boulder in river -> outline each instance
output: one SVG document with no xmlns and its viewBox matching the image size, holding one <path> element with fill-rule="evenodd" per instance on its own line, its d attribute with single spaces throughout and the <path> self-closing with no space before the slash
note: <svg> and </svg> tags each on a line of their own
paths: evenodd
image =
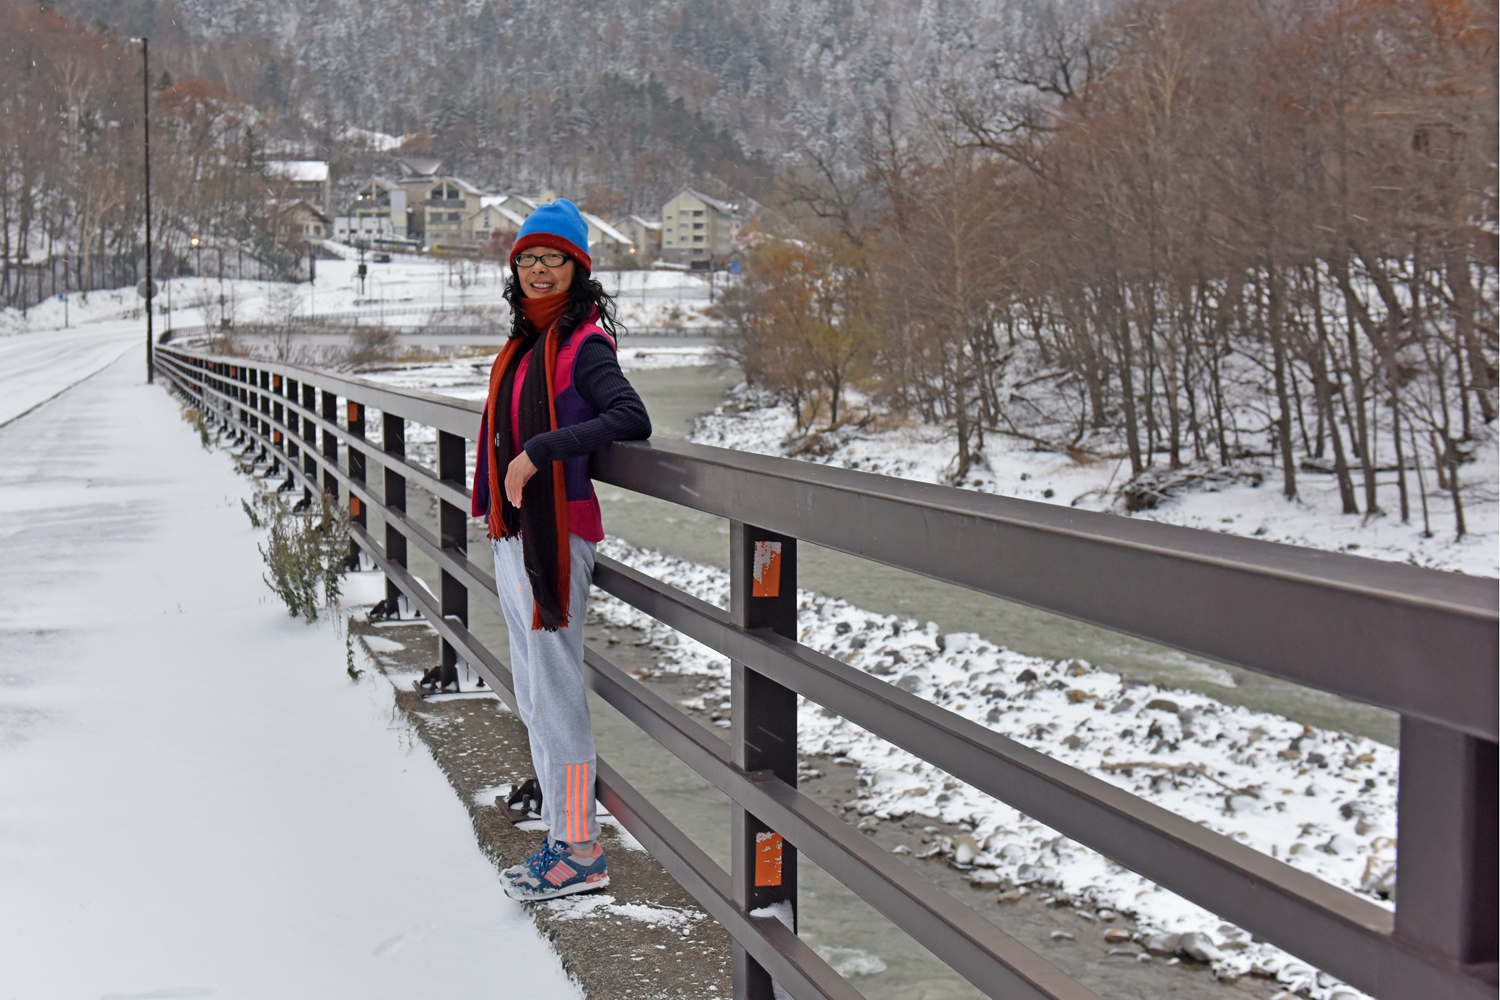
<svg viewBox="0 0 1500 1000">
<path fill-rule="evenodd" d="M 1179 955 L 1199 962 L 1208 963 L 1221 959 L 1224 955 L 1208 935 L 1198 932 L 1189 932 L 1181 936 L 1177 951 Z"/>
<path fill-rule="evenodd" d="M 1149 953 L 1168 956 L 1176 955 L 1181 939 L 1181 935 L 1162 932 L 1148 934 L 1142 942 Z"/>
</svg>

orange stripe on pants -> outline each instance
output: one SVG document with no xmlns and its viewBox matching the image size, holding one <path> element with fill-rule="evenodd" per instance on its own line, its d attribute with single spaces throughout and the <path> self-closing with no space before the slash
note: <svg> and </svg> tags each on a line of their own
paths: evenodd
<svg viewBox="0 0 1500 1000">
<path fill-rule="evenodd" d="M 565 820 L 568 840 L 576 843 L 576 829 L 575 824 L 576 812 L 574 804 L 574 793 L 576 777 L 575 765 L 569 764 L 566 768 L 566 786 L 567 792 L 564 805 L 565 811 Z"/>
</svg>

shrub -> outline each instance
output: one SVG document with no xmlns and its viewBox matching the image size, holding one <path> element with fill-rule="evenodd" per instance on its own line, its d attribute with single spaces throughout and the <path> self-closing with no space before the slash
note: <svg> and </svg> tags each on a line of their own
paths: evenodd
<svg viewBox="0 0 1500 1000">
<path fill-rule="evenodd" d="M 309 623 L 317 620 L 320 591 L 324 607 L 331 610 L 338 608 L 349 541 L 349 514 L 332 493 L 323 493 L 320 507 L 314 515 L 295 514 L 277 494 L 263 494 L 257 497 L 255 508 L 245 502 L 244 508 L 253 525 L 270 527 L 266 545 L 258 547 L 269 571 L 263 578 L 286 606 L 291 617 L 303 616 Z"/>
</svg>

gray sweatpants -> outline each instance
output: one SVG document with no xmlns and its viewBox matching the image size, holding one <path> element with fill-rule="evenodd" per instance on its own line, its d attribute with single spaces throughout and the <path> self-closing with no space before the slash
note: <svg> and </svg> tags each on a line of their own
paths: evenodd
<svg viewBox="0 0 1500 1000">
<path fill-rule="evenodd" d="M 543 795 L 542 818 L 554 839 L 577 844 L 598 838 L 594 788 L 595 748 L 583 674 L 583 638 L 585 613 L 595 558 L 595 544 L 570 534 L 571 582 L 569 625 L 554 632 L 532 629 L 534 596 L 524 566 L 522 542 L 518 537 L 493 541 L 497 588 L 510 636 L 511 667 L 520 717 L 527 727 L 533 762 Z"/>
</svg>

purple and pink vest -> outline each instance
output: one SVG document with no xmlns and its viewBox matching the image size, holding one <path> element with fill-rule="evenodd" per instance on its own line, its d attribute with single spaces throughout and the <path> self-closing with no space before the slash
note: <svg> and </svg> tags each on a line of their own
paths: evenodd
<svg viewBox="0 0 1500 1000">
<path fill-rule="evenodd" d="M 553 389 L 558 428 L 577 425 L 597 417 L 598 413 L 579 393 L 573 383 L 574 368 L 578 351 L 589 338 L 597 336 L 605 340 L 612 350 L 617 350 L 614 340 L 591 318 L 579 326 L 559 350 L 556 361 Z M 566 500 L 568 504 L 570 532 L 587 541 L 598 543 L 604 539 L 602 514 L 589 473 L 589 454 L 563 461 Z M 476 517 L 486 517 L 489 511 L 488 462 L 492 453 L 486 419 L 481 422 L 481 438 L 472 496 L 471 514 Z M 521 390 L 531 358 L 530 353 L 521 359 L 513 383 L 512 397 L 509 402 L 512 448 L 518 454 L 521 448 L 518 421 Z"/>
</svg>

